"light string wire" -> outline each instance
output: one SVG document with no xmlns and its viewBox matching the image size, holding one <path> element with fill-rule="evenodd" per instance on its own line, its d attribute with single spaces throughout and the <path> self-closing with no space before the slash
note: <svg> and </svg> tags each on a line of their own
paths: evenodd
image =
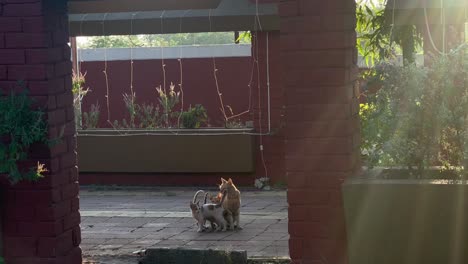
<svg viewBox="0 0 468 264">
<path fill-rule="evenodd" d="M 135 100 L 134 83 L 134 60 L 133 51 L 134 45 L 133 41 L 131 41 L 130 54 L 130 92 L 131 90 L 132 101 Z M 132 37 L 133 35 L 133 27 L 134 19 L 137 14 L 138 13 L 133 13 L 131 18 L 130 33 Z"/>
<path fill-rule="evenodd" d="M 118 134 L 118 136 L 131 136 L 154 135 L 166 135 L 169 133 L 174 135 L 184 135 L 207 136 L 211 135 L 215 136 L 228 135 L 239 135 L 262 136 L 267 136 L 272 134 L 270 133 L 259 133 L 247 131 L 242 131 L 223 133 L 216 133 L 184 132 L 179 132 L 178 130 L 168 129 L 163 130 L 168 133 L 154 132 L 136 133 L 128 133 L 123 130 L 115 128 L 110 120 L 110 102 L 109 90 L 110 90 L 107 70 L 108 68 L 107 61 L 107 48 L 104 48 L 104 54 L 105 66 L 103 72 L 106 78 L 107 104 L 108 118 L 107 122 L 111 125 Z M 161 47 L 161 52 L 163 71 L 164 85 L 164 89 L 166 89 L 166 78 L 163 47 Z M 257 72 L 257 78 L 259 78 L 258 45 L 256 48 L 257 50 L 256 59 L 253 60 L 252 65 L 256 64 Z M 257 26 L 261 27 L 258 11 L 258 0 L 257 1 L 257 8 L 256 6 L 257 14 L 255 20 L 254 28 L 257 30 Z M 105 13 L 102 23 L 102 27 L 103 35 L 105 35 L 105 21 L 108 13 Z M 165 12 L 164 10 L 160 16 L 161 20 L 161 33 L 164 32 L 163 20 Z M 239 114 L 228 117 L 230 119 L 243 115 L 251 111 L 250 109 Z M 249 96 L 249 109 L 252 105 L 252 90 L 250 88 Z M 251 79 L 249 85 L 249 89 L 253 81 L 255 67 L 252 67 Z M 116 136 L 116 134 L 111 133 L 107 134 L 101 134 L 98 136 L 103 137 Z M 210 28 L 210 32 L 212 31 L 211 12 L 211 8 L 209 14 Z M 80 135 L 85 136 L 97 136 L 97 135 L 81 132 Z M 215 58 L 213 56 L 216 81 L 217 79 L 216 71 L 217 71 Z M 268 80 L 267 84 L 269 85 L 269 65 L 267 65 L 268 71 L 267 69 Z M 269 63 L 269 54 L 267 54 L 267 60 Z M 180 32 L 182 29 L 182 22 L 180 25 Z M 260 87 L 260 83 L 258 83 L 256 87 Z M 185 16 L 190 10 L 189 10 L 183 15 Z M 267 51 L 268 49 L 268 42 L 267 44 Z M 182 77 L 181 79 L 181 85 L 182 83 Z M 217 86 L 219 90 L 219 85 L 217 85 Z"/>
<path fill-rule="evenodd" d="M 255 62 L 253 59 L 252 65 L 252 69 L 250 81 L 248 85 L 249 91 L 249 103 L 248 109 L 242 112 L 236 114 L 235 115 L 231 107 L 231 115 L 227 116 L 226 109 L 224 102 L 221 90 L 219 84 L 219 80 L 217 75 L 218 71 L 216 60 L 213 53 L 212 57 L 213 63 L 213 72 L 218 99 L 220 104 L 220 110 L 226 123 L 235 118 L 237 118 L 247 114 L 251 112 L 252 104 L 252 86 L 255 66 Z M 208 19 L 209 17 L 209 32 L 212 32 L 212 9 L 210 9 Z M 257 4 L 256 11 L 257 14 L 254 22 L 254 26 L 256 29 L 257 22 L 260 23 L 258 12 L 258 6 Z"/>
<path fill-rule="evenodd" d="M 73 63 L 77 66 L 75 75 L 76 74 L 78 74 L 78 77 L 82 75 L 81 71 L 83 58 L 82 55 L 83 51 L 79 49 L 78 48 L 78 44 L 77 37 L 75 37 L 75 47 L 77 55 L 77 61 Z M 77 110 L 80 116 L 79 115 L 78 125 L 80 129 L 83 127 L 82 108 L 82 101 L 84 97 L 81 92 L 81 88 L 79 89 L 78 90 L 78 100 L 77 105 L 78 109 Z M 85 14 L 81 17 L 79 29 L 80 27 L 80 36 L 83 36 L 83 24 L 84 20 L 88 15 L 89 14 Z"/>
<path fill-rule="evenodd" d="M 83 59 L 82 55 L 83 51 L 79 49 L 78 50 L 78 45 L 76 45 L 77 55 L 78 62 L 74 62 L 76 63 L 78 68 L 77 71 L 81 73 L 81 70 Z M 80 36 L 83 36 L 83 23 L 85 19 L 88 15 L 89 14 L 85 14 L 81 17 L 80 24 Z"/>
<path fill-rule="evenodd" d="M 259 147 L 262 164 L 265 174 L 265 178 L 269 179 L 269 172 L 267 167 L 264 153 L 263 136 L 263 126 L 262 121 L 263 123 L 262 117 L 263 119 L 262 110 L 262 102 L 261 83 L 261 79 L 259 61 L 259 41 L 257 27 L 262 31 L 261 23 L 259 13 L 259 6 L 258 0 L 256 0 L 256 23 L 254 24 L 254 28 L 256 33 L 255 40 L 255 56 L 254 54 L 255 59 L 257 74 L 258 109 L 258 116 L 259 134 L 260 132 L 259 141 Z M 267 84 L 269 81 L 267 79 Z M 268 51 L 267 54 L 268 57 Z M 268 34 L 267 37 L 268 39 Z"/>
<path fill-rule="evenodd" d="M 267 95 L 268 101 L 267 99 L 268 107 L 268 133 L 271 133 L 271 107 L 270 84 L 270 63 L 269 44 L 269 33 L 267 30 L 266 35 L 266 65 L 267 85 Z"/>
<path fill-rule="evenodd" d="M 224 105 L 222 93 L 221 94 L 219 83 L 217 74 L 218 70 L 216 64 L 216 60 L 214 56 L 214 53 L 212 53 L 213 73 L 214 78 L 215 82 L 216 91 L 217 91 L 218 98 L 220 105 L 220 110 L 223 115 L 223 117 L 225 121 L 226 124 L 229 120 L 226 114 L 225 105 Z M 212 30 L 212 8 L 211 10 L 210 8 L 208 17 L 209 21 L 209 31 L 211 34 Z"/>
<path fill-rule="evenodd" d="M 110 129 L 108 134 L 102 132 L 106 130 L 100 130 L 99 134 L 88 133 L 84 130 L 80 131 L 79 134 L 81 136 L 112 137 L 119 136 L 123 137 L 142 136 L 155 136 L 170 135 L 179 136 L 183 135 L 190 136 L 215 136 L 236 135 L 257 136 L 261 135 L 258 133 L 251 132 L 250 133 L 251 129 L 229 129 L 234 131 L 224 132 L 207 132 L 203 133 L 198 131 L 201 129 L 196 129 L 197 132 L 187 132 L 187 129 L 167 129 L 161 130 L 162 132 L 155 131 L 147 132 L 142 131 L 137 133 L 130 133 L 123 130 L 114 130 Z M 118 132 L 116 134 L 110 132 L 112 131 Z"/>
<path fill-rule="evenodd" d="M 131 111 L 135 111 L 134 110 L 136 99 L 136 94 L 134 90 L 134 56 L 133 51 L 134 47 L 134 43 L 135 42 L 131 41 L 130 52 L 130 87 L 131 97 L 130 97 L 133 110 Z M 132 14 L 130 26 L 130 35 L 131 33 L 130 39 L 133 35 L 133 27 L 134 19 L 138 12 Z M 131 113 L 130 120 L 130 125 L 134 127 L 135 126 L 135 122 L 134 117 L 135 117 L 135 113 Z"/>
<path fill-rule="evenodd" d="M 427 33 L 430 42 L 432 47 L 435 51 L 441 55 L 446 55 L 445 46 L 446 38 L 445 34 L 446 36 L 445 13 L 445 9 L 444 0 L 441 0 L 441 14 L 442 34 L 442 51 L 437 47 L 433 39 L 430 27 L 429 22 L 427 11 L 427 0 L 424 4 L 424 9 L 423 7 L 424 12 L 424 16 Z"/>
<path fill-rule="evenodd" d="M 178 121 L 177 127 L 180 128 L 180 122 L 182 115 L 184 111 L 184 101 L 183 72 L 182 52 L 182 47 L 179 47 L 179 56 L 178 63 L 179 61 L 180 80 L 179 87 L 181 95 L 181 108 L 178 118 L 177 123 Z M 179 34 L 183 33 L 182 32 L 182 30 L 183 20 L 187 13 L 188 13 L 192 10 L 186 10 L 181 17 L 179 23 Z"/>
<path fill-rule="evenodd" d="M 161 43 L 161 62 L 163 77 L 163 89 L 166 96 L 165 101 L 164 99 L 165 108 L 166 114 L 165 112 L 166 120 L 166 125 L 168 129 L 170 126 L 169 117 L 168 104 L 168 100 L 167 95 L 168 95 L 167 91 L 166 80 L 166 66 L 164 56 L 164 45 L 165 44 Z M 161 34 L 164 34 L 164 16 L 166 11 L 165 10 L 161 13 L 160 20 Z"/>
<path fill-rule="evenodd" d="M 112 125 L 111 119 L 110 108 L 110 94 L 109 90 L 110 90 L 109 84 L 109 80 L 107 71 L 108 67 L 107 54 L 107 47 L 104 47 L 104 68 L 103 72 L 105 77 L 106 89 L 106 97 L 107 117 L 107 122 Z M 105 13 L 103 17 L 102 26 L 102 33 L 105 37 L 105 21 L 107 17 L 108 13 Z"/>
<path fill-rule="evenodd" d="M 393 36 L 395 24 L 395 13 L 396 1 L 398 0 L 393 0 L 392 18 L 392 25 L 390 29 L 390 39 L 389 37 L 390 43 L 390 48 L 391 48 L 393 41 Z"/>
</svg>

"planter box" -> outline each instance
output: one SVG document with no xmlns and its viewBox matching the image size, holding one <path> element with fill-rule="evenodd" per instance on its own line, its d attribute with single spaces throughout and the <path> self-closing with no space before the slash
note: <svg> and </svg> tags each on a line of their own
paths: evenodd
<svg viewBox="0 0 468 264">
<path fill-rule="evenodd" d="M 146 173 L 245 173 L 254 171 L 254 136 L 248 134 L 252 130 L 246 129 L 175 129 L 173 130 L 154 130 L 150 131 L 140 130 L 87 130 L 78 132 L 78 155 L 80 172 Z"/>
<path fill-rule="evenodd" d="M 457 264 L 468 263 L 468 184 L 459 182 L 451 184 L 446 181 L 415 180 L 348 179 L 343 186 L 344 203 L 348 241 L 349 264 L 440 264 L 444 263 Z"/>
</svg>

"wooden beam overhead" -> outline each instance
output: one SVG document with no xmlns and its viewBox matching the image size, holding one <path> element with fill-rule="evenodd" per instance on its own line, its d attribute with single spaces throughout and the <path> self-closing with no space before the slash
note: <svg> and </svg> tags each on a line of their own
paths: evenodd
<svg viewBox="0 0 468 264">
<path fill-rule="evenodd" d="M 426 17 L 424 13 L 424 9 L 400 9 L 395 11 L 394 16 L 396 25 L 407 25 L 411 24 L 420 25 L 425 25 L 426 21 Z M 467 14 L 465 9 L 455 8 L 446 8 L 445 11 L 445 18 L 444 23 L 448 25 L 461 24 L 468 22 L 467 18 Z M 434 25 L 441 24 L 442 19 L 441 16 L 442 16 L 441 9 L 426 9 L 427 20 L 430 25 Z"/>
<path fill-rule="evenodd" d="M 69 13 L 76 14 L 106 13 L 131 12 L 149 11 L 172 10 L 205 9 L 213 9 L 217 7 L 222 0 L 69 0 Z"/>
<path fill-rule="evenodd" d="M 395 7 L 395 9 L 421 9 L 425 8 L 432 9 L 440 9 L 442 5 L 445 8 L 464 8 L 468 7 L 468 0 L 388 0 L 387 7 L 391 8 Z"/>
<path fill-rule="evenodd" d="M 190 33 L 205 32 L 240 31 L 256 30 L 253 22 L 253 17 L 248 15 L 240 15 L 238 16 L 229 16 L 213 18 L 214 22 L 210 25 L 209 21 L 207 17 L 168 18 L 163 21 L 163 27 L 161 27 L 161 20 L 159 17 L 140 19 L 135 19 L 131 25 L 128 19 L 114 20 L 105 20 L 107 21 L 97 20 L 91 21 L 87 20 L 83 22 L 78 19 L 70 22 L 70 36 L 96 36 L 115 35 L 148 34 Z M 263 15 L 258 18 L 261 22 L 263 31 L 269 31 L 280 30 L 279 17 L 276 15 Z M 160 30 L 164 27 L 164 31 Z M 182 29 L 180 26 L 182 23 Z"/>
<path fill-rule="evenodd" d="M 90 14 L 86 13 L 69 13 L 69 22 L 70 36 L 92 36 L 115 35 L 150 34 L 184 33 L 207 32 L 259 30 L 260 26 L 262 30 L 266 31 L 279 30 L 280 28 L 277 4 L 273 3 L 266 4 L 262 4 L 257 7 L 251 0 L 222 0 L 216 9 L 147 11 L 141 12 L 97 13 Z M 173 1 L 182 1 L 180 0 L 170 0 Z"/>
</svg>

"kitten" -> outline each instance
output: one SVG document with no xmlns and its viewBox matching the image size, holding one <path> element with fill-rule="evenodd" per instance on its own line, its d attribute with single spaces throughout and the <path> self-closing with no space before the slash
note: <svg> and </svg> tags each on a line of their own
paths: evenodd
<svg viewBox="0 0 468 264">
<path fill-rule="evenodd" d="M 233 228 L 233 218 L 232 214 L 229 210 L 225 209 L 224 208 L 223 216 L 227 223 L 227 228 L 230 230 L 234 229 Z M 214 198 L 213 196 L 206 192 L 204 200 L 204 205 L 205 203 L 206 205 L 208 196 L 210 196 L 210 201 L 211 199 L 212 203 L 218 204 L 222 204 L 222 199 L 223 195 L 222 193 L 218 193 L 217 197 L 219 197 L 219 199 Z M 215 221 L 211 218 L 207 218 L 206 220 L 211 222 L 211 226 L 212 230 L 215 230 L 216 226 L 216 225 Z"/>
<path fill-rule="evenodd" d="M 222 193 L 220 192 L 216 195 L 218 196 L 214 196 L 210 195 L 210 198 L 211 202 L 215 203 L 219 203 L 220 202 L 222 197 Z"/>
<path fill-rule="evenodd" d="M 232 214 L 233 220 L 233 224 L 234 228 L 241 229 L 240 224 L 240 217 L 241 197 L 240 192 L 233 183 L 232 179 L 230 177 L 227 181 L 221 177 L 221 184 L 219 187 L 221 193 L 226 193 L 223 196 L 223 200 L 221 203 L 224 209 L 229 210 Z"/>
<path fill-rule="evenodd" d="M 225 220 L 225 218 L 229 213 L 223 208 L 222 203 L 227 195 L 223 195 L 221 202 L 217 204 L 212 203 L 204 204 L 200 206 L 198 202 L 195 204 L 195 197 L 199 194 L 200 190 L 194 195 L 194 200 L 190 202 L 190 207 L 192 211 L 192 214 L 198 223 L 198 228 L 197 232 L 201 232 L 205 229 L 205 224 L 207 220 L 217 225 L 217 230 L 221 229 L 222 231 L 226 231 L 228 221 Z"/>
<path fill-rule="evenodd" d="M 209 226 L 211 226 L 211 230 L 215 230 L 216 228 L 217 227 L 213 218 L 206 218 L 206 221 L 210 222 Z M 207 200 L 208 196 L 209 196 L 211 195 L 207 192 L 206 192 L 204 197 L 204 201 L 203 205 L 206 204 L 207 204 Z"/>
<path fill-rule="evenodd" d="M 201 215 L 199 201 L 196 201 L 196 199 L 200 193 L 205 192 L 201 190 L 200 190 L 195 193 L 195 194 L 192 201 L 190 203 L 190 207 L 193 218 L 197 221 L 198 228 L 197 232 L 201 232 L 203 231 L 205 227 L 204 226 L 200 226 L 200 224 L 203 220 L 204 219 L 202 213 Z"/>
</svg>

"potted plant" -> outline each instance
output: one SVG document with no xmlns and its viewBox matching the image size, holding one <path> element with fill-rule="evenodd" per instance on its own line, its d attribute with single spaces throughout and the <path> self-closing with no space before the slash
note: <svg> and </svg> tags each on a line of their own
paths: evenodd
<svg viewBox="0 0 468 264">
<path fill-rule="evenodd" d="M 343 187 L 350 264 L 367 264 L 468 263 L 468 236 L 464 227 L 468 214 L 468 186 L 466 180 L 466 162 L 468 150 L 468 62 L 465 55 L 466 49 L 462 47 L 448 54 L 433 59 L 431 64 L 425 67 L 408 64 L 402 67 L 387 63 L 376 67 L 373 71 L 372 78 L 381 84 L 381 88 L 374 93 L 367 94 L 366 102 L 361 105 L 362 155 L 365 167 L 361 174 L 347 180 Z"/>
<path fill-rule="evenodd" d="M 111 129 L 96 128 L 99 121 L 99 110 L 97 106 L 84 114 L 84 130 L 78 131 L 78 151 L 80 166 L 80 172 L 101 173 L 111 172 L 128 173 L 237 173 L 252 172 L 254 168 L 254 138 L 251 134 L 252 129 L 242 128 L 236 129 L 214 128 L 204 127 L 209 119 L 205 108 L 201 105 L 190 106 L 186 112 L 180 106 L 180 92 L 176 90 L 175 84 L 171 84 L 167 91 L 162 87 L 157 88 L 157 104 L 145 103 L 139 104 L 136 94 L 125 94 L 123 98 L 128 112 L 128 120 L 114 121 Z"/>
</svg>

